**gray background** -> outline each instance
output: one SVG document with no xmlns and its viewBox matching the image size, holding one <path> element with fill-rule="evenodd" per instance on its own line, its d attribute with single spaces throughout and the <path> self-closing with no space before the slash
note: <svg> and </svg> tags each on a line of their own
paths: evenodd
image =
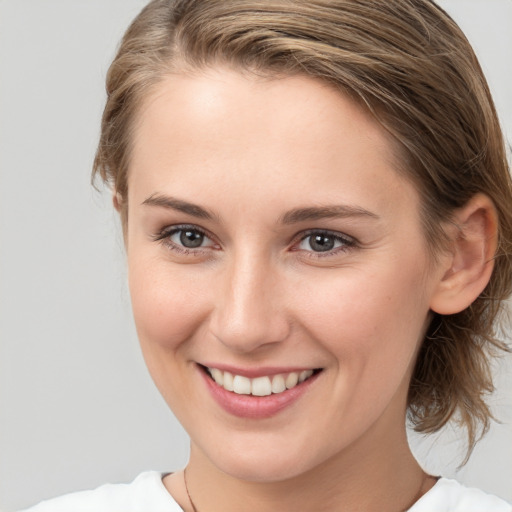
<svg viewBox="0 0 512 512">
<path fill-rule="evenodd" d="M 188 450 L 185 434 L 156 391 L 143 364 L 131 319 L 121 235 L 107 192 L 97 193 L 89 185 L 90 168 L 96 143 L 103 100 L 104 75 L 123 30 L 145 2 L 141 0 L 0 0 L 0 400 L 0 509 L 16 509 L 57 494 L 96 486 L 102 483 L 132 480 L 143 469 L 172 470 L 186 463 Z M 497 370 L 499 391 L 493 399 L 493 407 L 504 424 L 494 424 L 488 436 L 478 446 L 469 464 L 457 473 L 464 449 L 457 431 L 450 429 L 430 440 L 413 436 L 412 443 L 419 458 L 430 471 L 456 477 L 469 485 L 475 485 L 512 500 L 512 361 L 508 357 Z M 452 13 L 472 41 L 486 71 L 509 141 L 512 137 L 512 0 L 445 0 L 441 3 Z"/>
</svg>

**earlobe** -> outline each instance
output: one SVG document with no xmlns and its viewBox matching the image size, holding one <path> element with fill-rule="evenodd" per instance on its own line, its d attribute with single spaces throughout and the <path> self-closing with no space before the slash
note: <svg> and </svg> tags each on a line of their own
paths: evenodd
<svg viewBox="0 0 512 512">
<path fill-rule="evenodd" d="M 443 274 L 431 298 L 430 306 L 432 311 L 445 315 L 455 314 L 467 308 L 480 294 L 485 288 L 491 276 L 494 265 L 494 258 L 497 247 L 497 213 L 491 200 L 483 194 L 477 194 L 462 208 L 455 213 L 451 245 L 451 250 L 447 258 Z"/>
</svg>

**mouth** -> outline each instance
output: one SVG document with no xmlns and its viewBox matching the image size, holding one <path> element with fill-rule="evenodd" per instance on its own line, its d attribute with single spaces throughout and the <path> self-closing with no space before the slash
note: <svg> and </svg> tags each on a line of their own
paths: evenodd
<svg viewBox="0 0 512 512">
<path fill-rule="evenodd" d="M 198 364 L 198 369 L 211 396 L 222 409 L 232 416 L 245 419 L 258 420 L 270 419 L 285 410 L 289 410 L 295 404 L 314 387 L 324 369 L 311 369 L 297 368 L 294 372 L 290 369 L 266 368 L 237 370 L 233 368 L 218 368 L 214 366 L 205 366 Z"/>
<path fill-rule="evenodd" d="M 313 377 L 322 371 L 322 369 L 310 369 L 280 373 L 272 375 L 265 375 L 252 378 L 216 368 L 208 367 L 200 365 L 210 379 L 226 391 L 239 395 L 251 395 L 257 397 L 263 397 L 273 395 L 280 395 L 299 386 Z"/>
</svg>

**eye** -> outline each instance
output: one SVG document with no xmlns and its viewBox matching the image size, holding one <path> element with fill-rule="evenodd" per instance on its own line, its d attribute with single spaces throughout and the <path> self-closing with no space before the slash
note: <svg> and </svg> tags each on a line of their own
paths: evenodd
<svg viewBox="0 0 512 512">
<path fill-rule="evenodd" d="M 181 229 L 173 233 L 169 238 L 173 243 L 179 244 L 187 248 L 196 248 L 201 247 L 207 238 L 203 233 L 197 230 L 188 228 L 189 229 Z"/>
<path fill-rule="evenodd" d="M 196 252 L 193 250 L 198 250 L 217 247 L 213 241 L 201 228 L 194 226 L 181 225 L 179 226 L 170 226 L 165 228 L 153 238 L 160 242 L 173 251 L 182 252 Z"/>
<path fill-rule="evenodd" d="M 300 241 L 297 247 L 298 250 L 319 253 L 336 253 L 347 249 L 355 245 L 355 240 L 350 237 L 337 233 L 326 231 L 316 231 L 307 233 Z"/>
</svg>

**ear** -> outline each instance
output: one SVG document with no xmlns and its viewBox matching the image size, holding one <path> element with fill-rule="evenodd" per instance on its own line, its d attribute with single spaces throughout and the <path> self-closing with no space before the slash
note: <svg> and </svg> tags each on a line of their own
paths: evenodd
<svg viewBox="0 0 512 512">
<path fill-rule="evenodd" d="M 119 192 L 118 192 L 114 190 L 112 198 L 113 205 L 117 212 L 120 213 L 121 209 L 122 201 L 122 197 Z"/>
<path fill-rule="evenodd" d="M 451 249 L 446 260 L 444 272 L 431 298 L 430 307 L 432 311 L 444 315 L 454 314 L 460 312 L 469 306 L 483 291 L 490 279 L 494 265 L 494 258 L 497 247 L 497 213 L 491 200 L 483 194 L 476 194 L 464 207 L 455 212 L 454 223 L 449 229 L 449 234 L 451 238 Z"/>
</svg>

